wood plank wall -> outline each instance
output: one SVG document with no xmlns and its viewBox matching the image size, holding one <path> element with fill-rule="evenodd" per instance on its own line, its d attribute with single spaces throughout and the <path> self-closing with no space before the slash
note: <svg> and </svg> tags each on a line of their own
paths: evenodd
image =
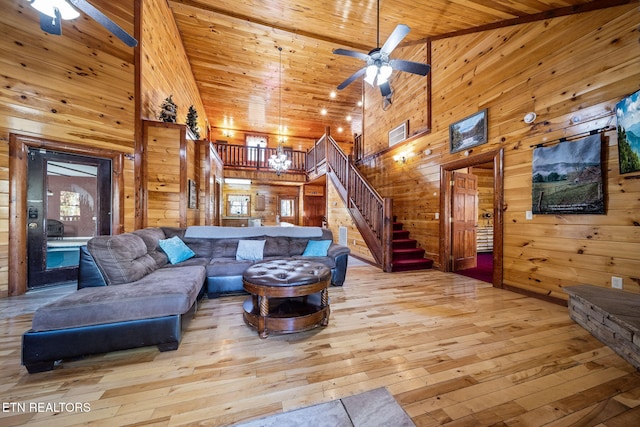
<svg viewBox="0 0 640 427">
<path fill-rule="evenodd" d="M 350 249 L 352 254 L 361 259 L 367 260 L 375 263 L 373 256 L 369 250 L 361 235 L 351 217 L 349 212 L 332 182 L 331 179 L 327 179 L 327 211 L 328 227 L 332 232 L 334 241 L 338 243 L 340 227 L 345 227 L 347 230 L 347 244 Z"/>
<path fill-rule="evenodd" d="M 143 119 L 152 120 L 158 120 L 161 104 L 170 94 L 177 107 L 177 123 L 185 124 L 189 106 L 193 105 L 198 114 L 198 124 L 201 139 L 206 139 L 207 134 L 206 130 L 209 122 L 197 87 L 171 10 L 166 0 L 143 0 L 142 15 L 141 72 L 141 114 Z"/>
<path fill-rule="evenodd" d="M 172 226 L 179 227 L 182 221 L 181 214 L 181 146 L 184 140 L 182 133 L 182 127 L 177 124 L 146 122 L 144 128 L 144 166 L 143 171 L 146 205 L 144 209 L 144 227 Z"/>
<path fill-rule="evenodd" d="M 201 224 L 200 210 L 202 201 L 199 194 L 196 198 L 196 207 L 189 207 L 189 181 L 194 182 L 196 186 L 196 192 L 202 192 L 203 198 L 205 189 L 202 180 L 203 171 L 200 159 L 201 152 L 198 147 L 198 141 L 186 139 L 186 126 L 181 124 L 167 123 L 152 121 L 143 121 L 143 151 L 145 155 L 143 159 L 143 193 L 145 202 L 143 226 L 148 227 L 168 226 L 181 227 Z"/>
<path fill-rule="evenodd" d="M 0 177 L 0 297 L 8 296 L 9 210 L 9 176 L 8 140 L 11 133 L 33 136 L 81 147 L 91 147 L 133 153 L 134 143 L 134 50 L 125 45 L 94 21 L 85 17 L 71 23 L 63 22 L 62 36 L 49 35 L 40 30 L 38 13 L 23 0 L 0 0 L 0 25 L 3 29 L 0 41 Z M 100 8 L 128 32 L 133 33 L 133 0 L 116 0 L 102 3 Z M 124 160 L 124 207 L 126 212 L 133 212 L 133 161 Z M 125 227 L 130 227 L 133 222 L 132 215 L 125 214 Z M 18 234 L 14 239 L 27 238 Z"/>
<path fill-rule="evenodd" d="M 439 261 L 438 249 L 439 229 L 435 214 L 441 211 L 439 193 L 440 165 L 461 159 L 464 153 L 449 154 L 449 124 L 488 108 L 488 143 L 471 149 L 470 156 L 500 148 L 504 148 L 504 284 L 525 291 L 567 299 L 561 287 L 581 283 L 610 287 L 611 275 L 624 278 L 624 290 L 640 293 L 640 181 L 632 174 L 621 176 L 618 171 L 616 132 L 607 133 L 606 167 L 607 215 L 537 215 L 530 221 L 525 220 L 525 212 L 531 209 L 531 193 L 532 145 L 610 125 L 616 125 L 615 106 L 621 98 L 640 89 L 640 46 L 638 42 L 640 19 L 636 3 L 602 10 L 432 41 L 432 132 L 406 144 L 403 149 L 414 153 L 405 164 L 394 163 L 391 152 L 374 158 L 362 166 L 362 170 L 383 194 L 394 198 L 394 211 L 402 222 L 411 224 L 411 235 L 427 249 L 427 255 Z M 533 124 L 524 124 L 523 117 L 531 110 L 539 116 Z M 379 147 L 375 143 L 368 145 L 369 134 L 365 140 L 366 154 L 373 155 Z M 570 123 L 573 116 L 580 116 L 577 124 Z"/>
</svg>

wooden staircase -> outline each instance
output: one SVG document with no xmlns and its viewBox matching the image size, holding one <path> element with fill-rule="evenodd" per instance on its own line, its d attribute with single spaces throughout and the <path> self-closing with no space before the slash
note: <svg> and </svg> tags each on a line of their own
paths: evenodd
<svg viewBox="0 0 640 427">
<path fill-rule="evenodd" d="M 425 249 L 417 247 L 417 240 L 409 238 L 410 232 L 404 229 L 404 223 L 396 222 L 394 217 L 393 227 L 392 248 L 392 272 L 409 271 L 426 269 L 430 269 L 433 264 L 433 260 L 424 257 Z"/>
</svg>

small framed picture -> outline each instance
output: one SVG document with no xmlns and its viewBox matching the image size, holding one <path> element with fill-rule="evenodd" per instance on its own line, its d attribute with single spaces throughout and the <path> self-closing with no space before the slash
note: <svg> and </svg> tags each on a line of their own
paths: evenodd
<svg viewBox="0 0 640 427">
<path fill-rule="evenodd" d="M 196 184 L 194 180 L 189 179 L 188 182 L 188 208 L 191 209 L 195 209 L 197 206 L 197 195 Z"/>
<path fill-rule="evenodd" d="M 450 137 L 450 153 L 453 153 L 466 150 L 470 148 L 483 144 L 487 142 L 487 108 L 483 110 L 455 123 L 451 124 L 449 129 Z"/>
</svg>

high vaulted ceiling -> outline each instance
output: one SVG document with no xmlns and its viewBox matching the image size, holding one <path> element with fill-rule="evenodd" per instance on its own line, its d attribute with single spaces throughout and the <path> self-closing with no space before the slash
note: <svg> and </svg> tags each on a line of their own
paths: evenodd
<svg viewBox="0 0 640 427">
<path fill-rule="evenodd" d="M 401 45 L 497 26 L 507 22 L 522 22 L 614 5 L 617 0 L 427 0 L 380 0 L 379 43 L 377 35 L 377 0 L 296 0 L 169 0 L 188 57 L 212 128 L 232 128 L 238 132 L 259 132 L 276 135 L 281 120 L 291 138 L 317 138 L 323 134 L 326 126 L 331 126 L 332 133 L 338 140 L 351 141 L 353 134 L 361 132 L 362 113 L 356 102 L 362 98 L 362 78 L 356 81 L 332 99 L 329 94 L 344 80 L 363 66 L 363 62 L 355 58 L 335 55 L 331 51 L 341 47 L 366 53 L 386 40 L 398 23 L 406 24 L 412 29 Z M 336 134 L 339 126 L 345 128 L 342 135 Z M 328 111 L 324 116 L 319 113 L 324 108 Z M 348 123 L 346 116 L 354 119 Z"/>
</svg>

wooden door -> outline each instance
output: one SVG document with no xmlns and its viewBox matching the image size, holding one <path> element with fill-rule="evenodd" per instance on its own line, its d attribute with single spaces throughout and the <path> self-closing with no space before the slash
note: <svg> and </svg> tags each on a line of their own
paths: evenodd
<svg viewBox="0 0 640 427">
<path fill-rule="evenodd" d="M 453 271 L 461 270 L 469 268 L 474 268 L 477 266 L 476 249 L 477 227 L 477 205 L 478 201 L 477 190 L 477 177 L 473 175 L 457 172 L 453 172 L 452 211 L 452 247 Z"/>
<path fill-rule="evenodd" d="M 303 225 L 308 226 L 322 226 L 324 220 L 326 216 L 326 201 L 324 187 L 319 185 L 304 185 L 303 212 Z"/>
</svg>

